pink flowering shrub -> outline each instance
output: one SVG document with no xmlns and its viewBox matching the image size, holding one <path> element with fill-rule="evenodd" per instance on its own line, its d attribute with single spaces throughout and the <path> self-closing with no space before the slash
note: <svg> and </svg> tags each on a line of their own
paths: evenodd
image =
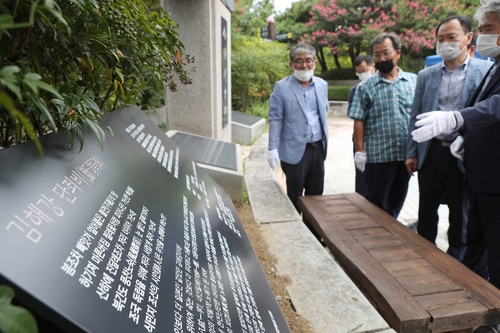
<svg viewBox="0 0 500 333">
<path fill-rule="evenodd" d="M 386 1 L 382 2 L 378 0 L 319 0 L 317 4 L 312 7 L 310 21 L 306 24 L 312 32 L 302 36 L 302 41 L 318 46 L 327 46 L 334 55 L 347 51 L 352 60 L 361 52 L 369 52 L 370 41 L 378 34 L 382 32 L 395 32 L 401 38 L 403 53 L 410 56 L 421 56 L 434 54 L 436 40 L 435 35 L 437 25 L 446 17 L 452 15 L 465 15 L 471 18 L 476 8 L 464 2 L 466 0 L 406 0 Z"/>
</svg>

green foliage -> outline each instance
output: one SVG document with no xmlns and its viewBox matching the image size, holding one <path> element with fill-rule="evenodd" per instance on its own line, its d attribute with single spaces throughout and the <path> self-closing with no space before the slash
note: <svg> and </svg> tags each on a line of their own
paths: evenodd
<svg viewBox="0 0 500 333">
<path fill-rule="evenodd" d="M 354 66 L 352 62 L 350 57 L 346 56 L 342 56 L 338 55 L 334 58 L 333 54 L 325 47 L 323 47 L 325 58 L 326 63 L 329 69 L 336 67 L 338 62 L 338 68 L 350 68 L 354 69 Z"/>
<path fill-rule="evenodd" d="M 351 88 L 351 86 L 329 86 L 328 89 L 328 100 L 345 101 L 349 100 L 348 99 L 348 95 Z"/>
<path fill-rule="evenodd" d="M 231 25 L 232 25 L 234 31 L 246 36 L 257 36 L 257 28 L 263 27 L 268 25 L 266 19 L 273 14 L 273 8 L 272 0 L 237 0 L 235 11 L 232 15 Z"/>
<path fill-rule="evenodd" d="M 402 69 L 407 72 L 411 72 L 416 74 L 425 67 L 425 57 L 411 57 L 406 55 L 402 55 L 398 62 L 398 66 Z"/>
<path fill-rule="evenodd" d="M 326 80 L 349 80 L 358 79 L 356 75 L 355 74 L 355 70 L 351 67 L 349 68 L 334 68 L 327 71 L 318 75 L 319 76 Z"/>
<path fill-rule="evenodd" d="M 298 43 L 300 36 L 312 30 L 305 25 L 310 20 L 311 16 L 310 12 L 313 5 L 317 3 L 317 0 L 301 0 L 303 1 L 293 2 L 291 8 L 289 8 L 281 14 L 276 16 L 275 24 L 276 34 L 288 32 L 293 32 L 295 39 L 291 42 L 294 44 Z"/>
<path fill-rule="evenodd" d="M 275 82 L 290 74 L 288 52 L 285 45 L 275 42 L 265 41 L 256 37 L 249 37 L 234 33 L 232 36 L 232 66 L 232 109 L 245 112 L 251 108 L 254 103 L 267 101 L 272 91 Z"/>
<path fill-rule="evenodd" d="M 102 114 L 128 105 L 137 104 L 145 108 L 157 106 L 164 103 L 165 85 L 174 92 L 177 88 L 173 78 L 177 76 L 182 84 L 191 84 L 190 71 L 184 68 L 194 60 L 188 56 L 182 59 L 184 48 L 176 31 L 177 25 L 156 0 L 19 0 L 0 3 L 0 95 L 0 131 L 0 147 L 8 147 L 31 138 L 62 129 L 67 133 L 69 149 L 73 146 L 73 136 L 77 136 L 83 146 L 83 132 L 85 128 L 95 134 L 102 146 L 104 142 L 105 133 L 98 123 Z"/>
<path fill-rule="evenodd" d="M 293 32 L 295 37 L 288 44 L 294 45 L 303 40 L 303 36 L 312 33 L 314 27 L 311 27 L 307 25 L 311 18 L 311 12 L 312 8 L 319 0 L 301 0 L 303 1 L 293 2 L 291 8 L 288 9 L 283 13 L 277 16 L 275 22 L 276 30 L 276 34 L 282 33 Z M 325 59 L 330 55 L 330 51 L 327 48 L 326 53 L 323 47 L 320 44 L 310 43 L 316 48 L 319 67 L 323 73 L 328 69 L 328 65 Z"/>
<path fill-rule="evenodd" d="M 268 119 L 269 103 L 269 99 L 265 101 L 256 100 L 251 106 L 247 112 L 248 113 L 254 116 L 263 118 Z"/>
<path fill-rule="evenodd" d="M 32 314 L 22 307 L 12 305 L 11 303 L 14 296 L 14 292 L 12 288 L 4 285 L 0 285 L 0 332 L 7 333 L 37 333 L 38 329 L 36 321 Z"/>
</svg>

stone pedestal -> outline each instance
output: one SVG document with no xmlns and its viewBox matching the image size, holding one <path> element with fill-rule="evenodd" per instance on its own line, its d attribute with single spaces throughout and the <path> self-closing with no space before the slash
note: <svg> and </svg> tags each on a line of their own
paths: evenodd
<svg viewBox="0 0 500 333">
<path fill-rule="evenodd" d="M 245 145 L 250 145 L 263 133 L 266 123 L 266 119 L 262 118 L 251 115 L 236 111 L 232 111 L 232 142 Z"/>
<path fill-rule="evenodd" d="M 181 149 L 189 156 L 218 184 L 227 192 L 233 201 L 241 203 L 243 200 L 243 166 L 240 145 L 207 138 L 183 132 L 173 130 L 166 133 L 177 145 Z"/>
</svg>

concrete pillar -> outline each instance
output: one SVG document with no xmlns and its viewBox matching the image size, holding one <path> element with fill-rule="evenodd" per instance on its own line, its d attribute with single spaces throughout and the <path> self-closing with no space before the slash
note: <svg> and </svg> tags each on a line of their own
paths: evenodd
<svg viewBox="0 0 500 333">
<path fill-rule="evenodd" d="M 171 92 L 167 89 L 166 101 L 168 124 L 168 130 L 176 130 L 199 135 L 219 140 L 231 142 L 231 60 L 230 37 L 231 13 L 225 3 L 220 0 L 164 0 L 164 7 L 171 15 L 174 21 L 179 24 L 178 30 L 181 41 L 185 44 L 185 53 L 195 57 L 196 72 L 192 76 L 194 81 L 192 85 L 185 86 L 179 82 L 177 92 Z M 231 6 L 234 10 L 234 0 Z"/>
</svg>

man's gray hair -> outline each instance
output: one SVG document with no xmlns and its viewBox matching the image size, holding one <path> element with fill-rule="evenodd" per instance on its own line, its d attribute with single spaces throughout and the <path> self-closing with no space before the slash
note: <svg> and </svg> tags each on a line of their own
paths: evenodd
<svg viewBox="0 0 500 333">
<path fill-rule="evenodd" d="M 300 43 L 290 48 L 290 59 L 291 63 L 293 61 L 296 54 L 311 54 L 315 60 L 316 58 L 316 51 L 314 47 L 306 43 Z"/>
<path fill-rule="evenodd" d="M 382 33 L 378 35 L 374 38 L 370 44 L 370 49 L 373 54 L 373 51 L 374 45 L 380 44 L 384 42 L 387 38 L 391 39 L 393 47 L 394 47 L 395 51 L 397 51 L 401 49 L 401 41 L 399 37 L 393 32 L 388 32 L 390 33 Z"/>
<path fill-rule="evenodd" d="M 500 16 L 500 0 L 480 0 L 481 6 L 477 8 L 474 18 L 476 20 L 481 24 L 485 18 L 488 14 L 489 13 L 495 13 Z"/>
</svg>

